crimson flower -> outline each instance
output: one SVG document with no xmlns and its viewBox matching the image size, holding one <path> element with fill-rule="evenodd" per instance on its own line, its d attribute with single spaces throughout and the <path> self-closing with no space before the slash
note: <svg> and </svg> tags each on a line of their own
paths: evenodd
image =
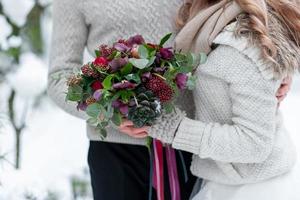
<svg viewBox="0 0 300 200">
<path fill-rule="evenodd" d="M 102 85 L 101 81 L 97 80 L 98 81 L 94 81 L 91 85 L 91 88 L 95 91 L 101 89 L 103 89 L 103 85 Z"/>
<path fill-rule="evenodd" d="M 98 57 L 94 60 L 93 64 L 96 66 L 107 66 L 108 64 L 108 62 L 106 58 L 104 57 Z"/>
</svg>

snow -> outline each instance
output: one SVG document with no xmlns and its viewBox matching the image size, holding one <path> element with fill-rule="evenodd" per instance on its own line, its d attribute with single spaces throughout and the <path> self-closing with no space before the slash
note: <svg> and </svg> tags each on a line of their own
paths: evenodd
<svg viewBox="0 0 300 200">
<path fill-rule="evenodd" d="M 25 98 L 34 97 L 40 94 L 46 89 L 47 83 L 47 72 L 46 63 L 41 59 L 32 53 L 25 53 L 21 55 L 20 60 L 20 66 L 18 67 L 16 72 L 11 73 L 8 77 L 8 81 L 11 86 L 16 90 L 19 95 Z"/>
<path fill-rule="evenodd" d="M 22 26 L 25 24 L 27 15 L 30 11 L 34 4 L 34 1 L 32 0 L 1 0 L 4 10 L 4 13 L 8 15 L 16 25 L 21 26 Z"/>
<path fill-rule="evenodd" d="M 21 170 L 15 170 L 8 164 L 2 164 L 0 179 L 2 186 L 0 189 L 0 199 L 23 200 L 25 191 L 32 194 L 42 200 L 49 190 L 54 191 L 60 195 L 59 199 L 66 200 L 72 199 L 71 197 L 70 178 L 75 175 L 80 176 L 84 168 L 88 168 L 86 158 L 88 146 L 88 141 L 85 134 L 85 122 L 70 116 L 52 104 L 47 98 L 43 103 L 42 109 L 30 115 L 30 122 L 23 134 L 23 141 L 22 146 L 24 147 L 22 153 Z M 4 130 L 0 136 L 0 146 L 5 148 L 8 153 L 7 159 L 13 161 L 13 135 L 7 126 Z"/>
<path fill-rule="evenodd" d="M 11 34 L 12 30 L 12 28 L 6 20 L 4 16 L 0 15 L 0 25 L 1 29 L 0 34 L 0 46 L 4 49 L 6 49 L 8 44 L 7 44 L 6 40 L 7 36 L 9 36 Z"/>
</svg>

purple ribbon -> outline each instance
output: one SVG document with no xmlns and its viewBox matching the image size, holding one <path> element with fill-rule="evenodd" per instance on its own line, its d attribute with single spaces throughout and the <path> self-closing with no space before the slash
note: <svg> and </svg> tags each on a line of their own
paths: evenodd
<svg viewBox="0 0 300 200">
<path fill-rule="evenodd" d="M 157 191 L 157 199 L 159 200 L 163 200 L 164 198 L 164 188 L 163 157 L 163 152 L 162 143 L 154 138 L 153 143 L 154 158 L 153 161 L 153 175 L 152 180 L 153 186 Z M 172 200 L 181 200 L 180 193 L 180 189 L 178 175 L 178 174 L 175 151 L 170 145 L 167 145 L 165 149 L 166 154 L 167 166 L 169 178 L 169 185 L 172 198 Z"/>
</svg>

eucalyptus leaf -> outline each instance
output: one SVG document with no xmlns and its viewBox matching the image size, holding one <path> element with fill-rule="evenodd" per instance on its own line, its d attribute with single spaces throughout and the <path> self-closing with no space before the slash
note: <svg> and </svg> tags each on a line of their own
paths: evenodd
<svg viewBox="0 0 300 200">
<path fill-rule="evenodd" d="M 200 53 L 200 64 L 204 64 L 207 60 L 207 54 L 204 53 Z"/>
<path fill-rule="evenodd" d="M 186 85 L 189 90 L 191 90 L 195 89 L 197 77 L 195 76 L 190 76 L 188 79 L 187 84 L 188 85 Z"/>
<path fill-rule="evenodd" d="M 144 45 L 140 45 L 138 48 L 138 53 L 140 57 L 140 58 L 147 59 L 149 54 L 148 50 Z"/>
<path fill-rule="evenodd" d="M 101 107 L 101 105 L 97 103 L 92 103 L 94 104 L 89 105 L 86 110 L 87 115 L 93 118 L 98 118 L 99 114 L 100 116 L 101 110 L 102 105 Z"/>
<path fill-rule="evenodd" d="M 133 66 L 137 68 L 142 69 L 146 68 L 149 62 L 149 60 L 147 59 L 141 58 L 143 59 L 130 58 L 129 61 Z"/>
<path fill-rule="evenodd" d="M 98 122 L 97 118 L 89 118 L 87 121 L 88 124 L 92 126 L 96 126 Z"/>
<path fill-rule="evenodd" d="M 82 87 L 79 86 L 79 85 L 75 85 L 73 86 L 69 86 L 66 98 L 66 100 L 73 101 L 79 101 L 81 100 L 83 95 L 83 91 Z"/>
<path fill-rule="evenodd" d="M 154 56 L 150 58 L 148 63 L 147 63 L 146 67 L 150 67 L 154 62 L 156 58 L 155 56 Z"/>
<path fill-rule="evenodd" d="M 138 84 L 142 83 L 141 82 L 140 76 L 137 74 L 129 74 L 124 77 L 129 81 L 133 81 L 137 83 Z"/>
</svg>

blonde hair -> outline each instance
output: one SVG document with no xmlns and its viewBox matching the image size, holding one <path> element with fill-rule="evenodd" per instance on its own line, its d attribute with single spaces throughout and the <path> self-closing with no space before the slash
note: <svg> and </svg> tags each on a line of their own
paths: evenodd
<svg viewBox="0 0 300 200">
<path fill-rule="evenodd" d="M 239 26 L 238 33 L 250 33 L 258 42 L 262 50 L 262 56 L 267 59 L 272 61 L 273 63 L 277 63 L 276 59 L 278 56 L 278 47 L 275 40 L 274 42 L 274 37 L 270 36 L 270 27 L 268 26 L 270 15 L 271 10 L 274 16 L 274 12 L 275 13 L 277 21 L 285 30 L 284 35 L 288 38 L 289 44 L 295 47 L 299 48 L 300 40 L 300 13 L 299 0 L 235 0 L 239 5 L 244 12 L 241 26 Z M 185 0 L 187 1 L 183 4 L 178 13 L 176 23 L 180 29 L 201 10 L 214 4 L 220 2 L 220 0 Z M 228 0 L 229 2 L 234 0 Z"/>
</svg>

